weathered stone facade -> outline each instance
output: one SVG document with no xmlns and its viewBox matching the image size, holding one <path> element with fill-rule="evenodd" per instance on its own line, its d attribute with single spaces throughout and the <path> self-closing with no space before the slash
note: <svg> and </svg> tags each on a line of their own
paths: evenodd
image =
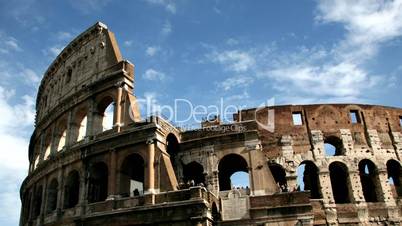
<svg viewBox="0 0 402 226">
<path fill-rule="evenodd" d="M 130 62 L 123 60 L 113 34 L 102 23 L 97 23 L 75 39 L 64 49 L 47 70 L 41 83 L 37 99 L 36 127 L 31 139 L 29 149 L 30 171 L 21 188 L 22 207 L 20 225 L 204 225 L 369 225 L 373 224 L 400 225 L 402 218 L 402 128 L 402 109 L 378 106 L 352 104 L 292 105 L 243 110 L 234 115 L 235 123 L 222 125 L 219 121 L 202 124 L 206 129 L 183 131 L 161 118 L 153 117 L 141 120 L 134 92 L 134 67 Z M 248 173 L 250 186 L 245 188 L 233 188 L 229 176 L 240 171 Z M 113 106 L 113 123 L 109 129 L 104 126 L 105 110 Z M 274 131 L 263 129 L 269 117 L 274 112 Z M 299 188 L 297 171 L 300 166 L 304 167 L 303 180 L 304 188 Z M 328 147 L 333 147 L 333 153 L 328 152 Z"/>
</svg>

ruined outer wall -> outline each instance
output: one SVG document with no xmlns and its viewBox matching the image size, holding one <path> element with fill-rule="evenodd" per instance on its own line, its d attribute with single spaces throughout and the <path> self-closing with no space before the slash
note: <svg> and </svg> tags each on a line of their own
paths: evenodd
<svg viewBox="0 0 402 226">
<path fill-rule="evenodd" d="M 275 111 L 275 128 L 273 132 L 266 130 L 259 125 L 258 131 L 264 153 L 270 163 L 277 163 L 285 169 L 288 186 L 292 189 L 297 186 L 297 167 L 308 160 L 317 166 L 319 173 L 319 189 L 322 196 L 321 200 L 312 201 L 316 216 L 315 223 L 319 223 L 319 216 L 328 223 L 338 223 L 369 222 L 389 220 L 397 222 L 401 221 L 401 197 L 396 194 L 394 186 L 388 182 L 387 162 L 393 159 L 400 164 L 402 156 L 402 131 L 400 121 L 402 114 L 402 109 L 380 106 L 352 104 L 323 104 L 321 105 L 292 105 L 269 107 Z M 330 164 L 336 162 L 346 165 L 349 179 L 348 187 L 351 194 L 351 203 L 341 204 L 335 203 L 329 168 Z M 359 164 L 364 160 L 368 160 L 374 163 L 376 176 L 378 183 L 368 189 L 377 190 L 379 202 L 366 202 L 361 179 L 362 172 L 359 171 Z M 268 108 L 243 110 L 234 116 L 239 121 L 255 120 L 265 125 L 268 118 Z M 334 156 L 325 155 L 325 143 L 331 143 L 334 139 L 339 141 L 339 152 Z M 302 119 L 302 125 L 295 125 L 292 118 L 292 114 L 300 114 Z M 357 121 L 353 122 L 350 114 L 355 112 Z"/>
</svg>

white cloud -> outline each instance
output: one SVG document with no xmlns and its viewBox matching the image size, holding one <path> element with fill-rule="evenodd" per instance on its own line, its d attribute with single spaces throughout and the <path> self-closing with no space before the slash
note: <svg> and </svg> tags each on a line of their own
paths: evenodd
<svg viewBox="0 0 402 226">
<path fill-rule="evenodd" d="M 150 4 L 151 4 L 164 7 L 167 12 L 174 14 L 176 13 L 176 6 L 174 2 L 170 0 L 145 0 Z"/>
<path fill-rule="evenodd" d="M 391 40 L 402 35 L 402 0 L 389 1 L 363 0 L 352 1 L 344 0 L 333 1 L 327 0 L 319 1 L 318 8 L 318 14 L 316 20 L 325 23 L 329 23 L 333 22 L 342 24 L 347 32 L 345 39 L 341 42 L 336 50 L 340 56 L 348 60 L 357 60 L 366 59 L 372 57 L 377 51 L 381 43 Z"/>
<path fill-rule="evenodd" d="M 19 52 L 23 50 L 22 49 L 19 45 L 17 39 L 14 38 L 5 34 L 0 32 L 0 53 L 8 53 L 12 51 L 14 52 L 17 51 Z"/>
<path fill-rule="evenodd" d="M 73 35 L 69 32 L 61 31 L 57 33 L 56 36 L 58 40 L 64 41 L 68 41 L 72 39 L 73 37 Z"/>
<path fill-rule="evenodd" d="M 239 72 L 243 72 L 248 70 L 255 65 L 255 61 L 254 57 L 250 54 L 244 51 L 238 50 L 230 50 L 228 51 L 219 52 L 215 51 L 212 53 L 207 55 L 207 59 L 208 57 L 212 62 L 219 63 L 224 65 L 226 70 L 230 71 Z"/>
<path fill-rule="evenodd" d="M 242 87 L 246 87 L 252 84 L 254 80 L 252 77 L 240 75 L 241 76 L 231 77 L 217 84 L 217 86 L 225 91 L 227 91 L 234 88 Z"/>
<path fill-rule="evenodd" d="M 27 82 L 36 84 L 37 83 L 40 81 L 41 77 L 36 74 L 36 72 L 32 71 L 34 70 L 28 68 L 24 68 L 22 72 L 21 72 L 24 78 Z"/>
<path fill-rule="evenodd" d="M 27 174 L 28 162 L 27 156 L 28 148 L 28 138 L 24 131 L 32 131 L 32 127 L 35 113 L 34 108 L 34 99 L 28 96 L 23 96 L 21 104 L 12 104 L 10 98 L 10 91 L 0 86 L 0 115 L 3 115 L 0 118 L 0 146 L 1 150 L 0 155 L 0 178 L 2 185 L 0 189 L 0 222 L 18 222 L 20 209 L 19 190 L 22 181 Z"/>
<path fill-rule="evenodd" d="M 168 21 L 166 21 L 163 26 L 161 31 L 162 35 L 166 35 L 165 36 L 169 35 L 172 31 L 172 26 L 170 22 Z"/>
<path fill-rule="evenodd" d="M 147 69 L 143 75 L 143 78 L 147 80 L 156 81 L 162 81 L 166 79 L 166 75 L 162 72 L 155 70 L 151 68 L 149 69 Z"/>
<path fill-rule="evenodd" d="M 150 46 L 148 47 L 147 47 L 146 51 L 146 55 L 151 57 L 155 55 L 160 49 L 160 47 L 156 46 Z"/>
<path fill-rule="evenodd" d="M 124 41 L 124 45 L 128 47 L 132 46 L 133 42 L 132 40 L 126 40 L 128 41 Z"/>
</svg>

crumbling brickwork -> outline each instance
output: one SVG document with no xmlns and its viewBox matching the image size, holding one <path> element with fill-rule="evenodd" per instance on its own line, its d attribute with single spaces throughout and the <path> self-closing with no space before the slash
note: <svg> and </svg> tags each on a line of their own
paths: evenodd
<svg viewBox="0 0 402 226">
<path fill-rule="evenodd" d="M 234 115 L 235 121 L 230 124 L 220 124 L 219 118 L 202 124 L 204 129 L 184 131 L 158 116 L 141 119 L 134 94 L 134 66 L 122 58 L 114 36 L 103 23 L 97 23 L 76 38 L 63 50 L 46 71 L 38 92 L 36 124 L 29 146 L 29 173 L 21 187 L 22 207 L 20 225 L 203 225 L 369 225 L 373 224 L 400 225 L 402 218 L 402 169 L 401 165 L 402 149 L 402 109 L 379 106 L 352 104 L 290 105 L 243 110 Z M 234 187 L 230 177 L 237 172 L 247 173 L 249 180 L 249 187 Z M 275 114 L 273 125 L 267 129 L 269 114 Z M 107 125 L 105 118 L 112 113 L 111 124 Z"/>
</svg>

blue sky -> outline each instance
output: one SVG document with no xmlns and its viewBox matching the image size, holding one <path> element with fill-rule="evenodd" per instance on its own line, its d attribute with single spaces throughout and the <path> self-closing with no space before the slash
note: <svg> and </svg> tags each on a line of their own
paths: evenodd
<svg viewBox="0 0 402 226">
<path fill-rule="evenodd" d="M 139 98 L 154 97 L 159 104 L 171 104 L 175 98 L 186 98 L 197 104 L 217 104 L 223 97 L 225 102 L 244 108 L 257 106 L 273 96 L 276 104 L 303 103 L 356 102 L 402 107 L 401 83 L 402 61 L 402 1 L 343 0 L 335 1 L 252 1 L 199 1 L 139 0 L 135 1 L 83 0 L 58 1 L 46 0 L 19 0 L 11 1 L 1 0 L 0 5 L 0 128 L 0 182 L 0 225 L 17 225 L 20 210 L 18 195 L 19 186 L 27 171 L 27 155 L 28 139 L 33 129 L 34 105 L 38 85 L 44 71 L 63 47 L 78 34 L 97 21 L 103 21 L 115 34 L 124 57 L 136 65 L 135 93 Z"/>
</svg>

